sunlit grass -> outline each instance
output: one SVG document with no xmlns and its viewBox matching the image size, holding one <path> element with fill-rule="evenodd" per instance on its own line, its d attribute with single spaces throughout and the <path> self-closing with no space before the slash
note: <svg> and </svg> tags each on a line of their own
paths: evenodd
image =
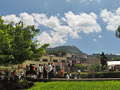
<svg viewBox="0 0 120 90">
<path fill-rule="evenodd" d="M 120 85 L 120 81 L 61 81 L 63 82 L 57 81 L 59 82 L 46 82 L 48 83 L 40 82 L 36 82 L 34 86 L 31 88 L 27 90 L 120 90 L 120 86 L 118 85 Z"/>
</svg>

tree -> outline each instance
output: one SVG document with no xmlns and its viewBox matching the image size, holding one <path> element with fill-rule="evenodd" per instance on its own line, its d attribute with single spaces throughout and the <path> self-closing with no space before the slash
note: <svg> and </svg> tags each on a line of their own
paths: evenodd
<svg viewBox="0 0 120 90">
<path fill-rule="evenodd" d="M 102 52 L 101 57 L 102 70 L 106 69 L 107 67 L 107 63 L 108 59 L 105 55 L 104 52 Z"/>
<path fill-rule="evenodd" d="M 89 67 L 91 71 L 99 72 L 100 68 L 100 65 L 98 64 L 93 64 L 89 66 Z"/>
<path fill-rule="evenodd" d="M 42 56 L 43 53 L 45 53 L 45 48 L 49 46 L 49 44 L 45 44 L 39 48 L 38 47 L 39 45 L 37 40 L 35 41 L 33 41 L 33 39 L 40 30 L 35 28 L 34 26 L 27 26 L 25 27 L 21 21 L 19 23 L 15 24 L 12 22 L 8 24 L 4 24 L 4 22 L 1 18 L 0 16 L 0 43 L 1 41 L 0 46 L 0 62 L 3 63 L 7 62 L 8 63 L 21 63 L 28 59 L 34 60 L 39 57 Z"/>
<path fill-rule="evenodd" d="M 117 38 L 120 38 L 120 24 L 119 27 L 117 29 L 115 34 Z"/>
<path fill-rule="evenodd" d="M 3 24 L 4 22 L 1 18 L 0 16 L 0 63 L 4 63 L 2 62 L 7 63 L 9 59 L 10 60 L 14 59 L 14 56 L 10 53 L 12 52 L 11 43 L 12 39 L 11 39 L 9 34 L 8 33 L 8 29 L 11 28 L 7 26 L 9 25 Z"/>
<path fill-rule="evenodd" d="M 80 64 L 76 64 L 76 70 L 87 71 L 88 70 L 88 66 L 82 65 Z"/>
</svg>

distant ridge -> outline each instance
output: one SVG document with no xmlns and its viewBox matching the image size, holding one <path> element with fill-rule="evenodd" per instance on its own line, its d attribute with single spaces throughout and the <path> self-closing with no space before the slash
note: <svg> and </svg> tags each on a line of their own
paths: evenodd
<svg viewBox="0 0 120 90">
<path fill-rule="evenodd" d="M 65 51 L 67 53 L 76 54 L 87 55 L 87 54 L 78 49 L 76 46 L 71 46 L 67 45 L 69 46 L 59 46 L 52 48 L 46 48 L 46 51 Z"/>
</svg>

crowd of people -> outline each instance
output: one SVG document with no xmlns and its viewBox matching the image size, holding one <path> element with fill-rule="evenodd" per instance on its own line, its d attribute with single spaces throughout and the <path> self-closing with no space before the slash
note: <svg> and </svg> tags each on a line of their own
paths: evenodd
<svg viewBox="0 0 120 90">
<path fill-rule="evenodd" d="M 50 78 L 48 79 L 54 78 L 56 74 L 54 65 L 51 63 L 46 64 L 48 65 L 44 64 L 39 64 L 38 68 L 37 66 L 36 68 L 35 64 L 30 64 L 30 66 L 27 65 L 26 68 L 26 75 L 30 74 L 31 75 L 35 78 L 41 78 L 39 79 L 46 78 Z M 65 78 L 69 79 L 73 78 L 73 73 L 72 72 L 68 73 L 67 71 L 67 75 L 66 73 L 65 75 L 63 69 L 60 69 L 58 73 L 58 76 L 56 77 L 62 78 L 63 77 L 67 77 Z M 79 70 L 77 71 L 75 71 L 74 74 L 74 79 L 80 79 L 80 72 L 82 71 Z"/>
<path fill-rule="evenodd" d="M 19 80 L 23 80 L 27 78 L 25 77 L 28 76 L 35 78 L 45 79 L 49 78 L 48 79 L 56 78 L 54 77 L 56 76 L 60 78 L 65 78 L 66 77 L 68 79 L 74 79 L 72 78 L 76 79 L 80 79 L 80 73 L 81 71 L 80 70 L 73 72 L 67 72 L 65 75 L 63 69 L 60 69 L 58 73 L 57 71 L 57 74 L 56 74 L 54 65 L 51 63 L 46 64 L 48 65 L 44 64 L 39 64 L 39 65 L 37 68 L 35 64 L 26 65 L 26 70 L 22 71 L 20 71 L 14 70 L 12 74 L 13 74 L 14 77 L 18 77 Z"/>
<path fill-rule="evenodd" d="M 48 65 L 44 64 L 43 66 L 43 64 L 39 64 L 38 68 L 37 66 L 36 68 L 35 64 L 30 64 L 30 66 L 27 65 L 26 68 L 26 75 L 30 74 L 31 75 L 35 77 L 33 78 L 38 78 L 36 77 L 41 78 L 49 78 L 50 79 L 54 77 L 54 65 L 51 64 L 53 63 L 48 63 Z"/>
</svg>

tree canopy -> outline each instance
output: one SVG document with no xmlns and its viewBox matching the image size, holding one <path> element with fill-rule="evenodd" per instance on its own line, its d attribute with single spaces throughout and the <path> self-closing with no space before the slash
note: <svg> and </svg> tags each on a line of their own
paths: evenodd
<svg viewBox="0 0 120 90">
<path fill-rule="evenodd" d="M 36 29 L 34 25 L 32 26 L 24 26 L 23 22 L 20 21 L 20 22 L 16 24 L 12 22 L 8 24 L 6 24 L 5 25 L 4 20 L 1 19 L 1 16 L 0 18 L 0 62 L 1 64 L 8 63 L 20 63 L 24 62 L 24 61 L 29 59 L 30 60 L 36 60 L 36 58 L 41 57 L 44 52 L 45 54 L 45 48 L 49 46 L 49 44 L 45 44 L 39 48 L 38 47 L 39 44 L 37 40 L 35 41 L 33 41 L 33 39 L 40 30 L 41 29 Z"/>
<path fill-rule="evenodd" d="M 120 24 L 119 27 L 117 29 L 115 34 L 117 38 L 120 38 Z"/>
</svg>

